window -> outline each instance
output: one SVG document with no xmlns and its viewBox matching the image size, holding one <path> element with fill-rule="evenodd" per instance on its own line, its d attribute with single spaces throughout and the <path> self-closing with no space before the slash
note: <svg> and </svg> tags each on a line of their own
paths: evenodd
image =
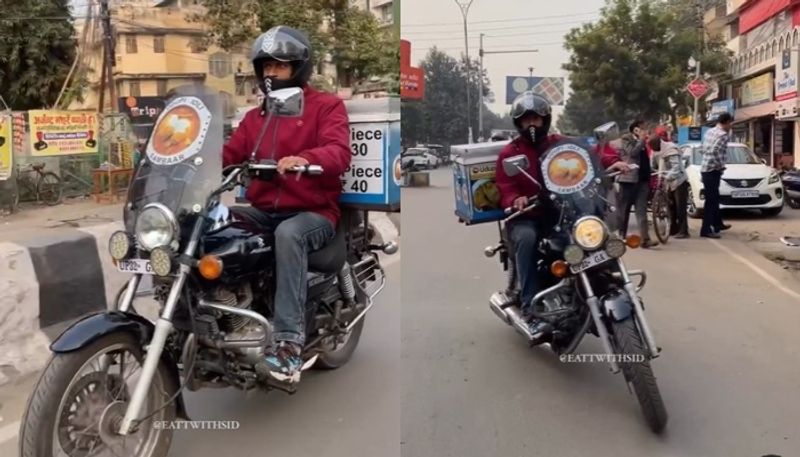
<svg viewBox="0 0 800 457">
<path fill-rule="evenodd" d="M 155 36 L 154 39 L 153 44 L 153 48 L 155 53 L 164 53 L 165 51 L 165 40 L 164 36 Z"/>
<path fill-rule="evenodd" d="M 156 81 L 157 87 L 157 94 L 158 96 L 162 96 L 166 95 L 167 91 L 167 80 L 158 80 Z"/>
<path fill-rule="evenodd" d="M 189 39 L 188 46 L 192 53 L 198 54 L 203 52 L 203 46 L 202 39 L 198 37 L 194 37 Z"/>
<path fill-rule="evenodd" d="M 209 61 L 209 73 L 216 78 L 224 78 L 233 72 L 233 63 L 230 54 L 219 52 L 211 55 Z"/>
<path fill-rule="evenodd" d="M 138 52 L 138 48 L 137 37 L 136 35 L 126 35 L 125 39 L 126 49 L 126 53 L 130 54 L 134 54 Z"/>
<path fill-rule="evenodd" d="M 129 88 L 130 96 L 137 97 L 141 96 L 140 83 L 137 81 L 131 81 L 129 84 Z"/>
</svg>

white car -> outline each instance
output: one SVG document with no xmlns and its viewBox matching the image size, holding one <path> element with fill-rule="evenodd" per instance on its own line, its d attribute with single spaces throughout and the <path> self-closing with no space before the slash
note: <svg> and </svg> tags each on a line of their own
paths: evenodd
<svg viewBox="0 0 800 457">
<path fill-rule="evenodd" d="M 416 147 L 414 148 L 409 148 L 401 154 L 401 161 L 404 169 L 419 170 L 436 169 L 439 164 L 439 159 L 436 155 L 432 154 L 428 148 L 420 147 Z"/>
<path fill-rule="evenodd" d="M 738 143 L 728 143 L 727 164 L 720 185 L 720 209 L 757 209 L 767 216 L 776 216 L 782 211 L 784 203 L 784 187 L 776 170 L 770 167 L 744 144 Z M 691 143 L 681 146 L 690 186 L 688 209 L 690 217 L 700 218 L 704 207 L 705 197 L 701 176 L 702 152 L 701 143 Z"/>
</svg>

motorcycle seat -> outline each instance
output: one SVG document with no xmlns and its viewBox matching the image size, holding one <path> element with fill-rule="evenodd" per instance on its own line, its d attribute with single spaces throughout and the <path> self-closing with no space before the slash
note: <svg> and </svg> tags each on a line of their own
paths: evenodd
<svg viewBox="0 0 800 457">
<path fill-rule="evenodd" d="M 333 274 L 338 272 L 343 266 L 346 260 L 347 253 L 346 242 L 346 232 L 344 228 L 340 226 L 333 239 L 320 249 L 309 253 L 308 258 L 308 270 L 325 274 Z"/>
</svg>

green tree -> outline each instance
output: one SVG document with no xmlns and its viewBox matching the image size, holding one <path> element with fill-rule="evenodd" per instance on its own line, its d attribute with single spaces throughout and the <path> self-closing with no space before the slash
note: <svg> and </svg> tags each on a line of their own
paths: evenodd
<svg viewBox="0 0 800 457">
<path fill-rule="evenodd" d="M 414 144 L 424 142 L 447 144 L 462 144 L 467 142 L 468 127 L 465 102 L 467 89 L 466 59 L 459 60 L 435 48 L 430 49 L 426 57 L 421 64 L 425 80 L 425 98 L 420 101 L 407 101 L 402 104 L 401 113 L 403 120 L 403 140 L 405 144 Z M 480 88 L 480 77 L 484 80 L 484 99 L 491 100 L 490 83 L 485 71 L 481 76 L 477 73 L 478 64 L 474 60 L 470 66 L 469 89 L 471 93 L 471 100 L 476 101 Z M 477 101 L 470 112 L 474 140 L 479 137 Z M 484 104 L 484 120 L 493 120 L 491 112 Z M 484 122 L 484 131 L 489 132 L 492 127 Z"/>
<path fill-rule="evenodd" d="M 591 135 L 594 128 L 607 122 L 616 121 L 621 129 L 625 129 L 628 124 L 639 113 L 616 109 L 612 102 L 607 98 L 595 97 L 587 91 L 582 90 L 573 92 L 567 102 L 565 108 L 556 125 L 557 129 L 563 134 L 585 136 Z"/>
<path fill-rule="evenodd" d="M 76 42 L 74 38 L 74 28 L 67 0 L 22 0 L 15 2 L 4 2 L 2 14 L 0 16 L 0 94 L 13 110 L 22 110 L 50 107 L 55 102 L 76 55 Z M 80 95 L 80 85 L 72 87 L 69 97 L 76 97 Z"/>
<path fill-rule="evenodd" d="M 383 28 L 372 14 L 351 6 L 348 0 L 200 0 L 206 11 L 194 16 L 193 20 L 207 24 L 209 28 L 208 42 L 216 44 L 224 49 L 230 49 L 252 41 L 262 32 L 276 25 L 285 25 L 297 28 L 308 34 L 314 51 L 313 57 L 318 70 L 329 54 L 337 68 L 341 83 L 349 85 L 373 76 L 391 75 L 399 81 L 399 39 L 395 30 Z M 399 90 L 399 84 L 393 85 Z"/>
<path fill-rule="evenodd" d="M 691 76 L 686 68 L 689 57 L 693 56 L 701 61 L 705 72 L 723 77 L 729 55 L 720 39 L 714 38 L 704 41 L 697 29 L 702 20 L 695 0 L 609 0 L 598 21 L 567 33 L 565 46 L 571 55 L 569 61 L 564 67 L 569 72 L 573 91 L 583 93 L 590 100 L 598 99 L 607 102 L 606 118 L 634 112 L 647 119 L 656 120 L 667 113 L 685 112 L 692 103 L 684 88 Z M 671 98 L 677 105 L 675 111 L 669 104 Z"/>
</svg>

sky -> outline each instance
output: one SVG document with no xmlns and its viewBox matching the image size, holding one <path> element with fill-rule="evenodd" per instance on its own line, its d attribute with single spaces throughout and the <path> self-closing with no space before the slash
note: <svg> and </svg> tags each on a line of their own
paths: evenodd
<svg viewBox="0 0 800 457">
<path fill-rule="evenodd" d="M 568 53 L 563 47 L 563 37 L 570 29 L 598 19 L 600 10 L 605 4 L 605 0 L 473 0 L 467 16 L 468 22 L 469 54 L 474 58 L 478 57 L 479 34 L 484 33 L 484 48 L 486 52 L 494 51 L 538 49 L 537 53 L 485 54 L 484 62 L 496 101 L 488 106 L 499 115 L 507 112 L 510 107 L 505 104 L 505 86 L 506 76 L 529 76 L 529 67 L 534 66 L 533 76 L 567 77 L 566 72 L 560 67 L 568 61 Z M 455 0 L 401 0 L 401 36 L 412 43 L 411 65 L 417 65 L 425 56 L 429 48 L 435 45 L 440 49 L 455 57 L 460 57 L 464 51 L 463 18 Z M 555 118 L 564 107 L 554 107 Z M 568 95 L 570 83 L 566 80 Z M 470 0 L 457 0 L 465 4 Z"/>
</svg>

